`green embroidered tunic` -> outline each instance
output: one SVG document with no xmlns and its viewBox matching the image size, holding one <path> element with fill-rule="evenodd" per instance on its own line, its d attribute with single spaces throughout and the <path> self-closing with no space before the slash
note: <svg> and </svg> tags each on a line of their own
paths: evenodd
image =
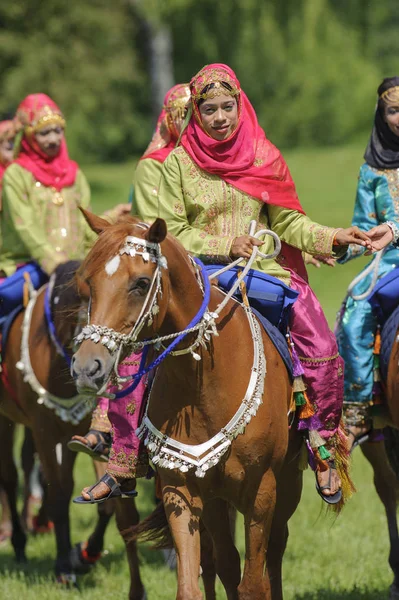
<svg viewBox="0 0 399 600">
<path fill-rule="evenodd" d="M 136 198 L 139 215 L 145 220 L 151 222 L 158 216 L 166 220 L 169 232 L 179 239 L 187 250 L 207 262 L 215 262 L 226 263 L 230 261 L 229 255 L 234 238 L 248 233 L 251 220 L 256 220 L 258 229 L 268 228 L 274 231 L 282 240 L 299 249 L 314 255 L 332 256 L 333 252 L 333 239 L 337 230 L 314 222 L 299 212 L 264 203 L 235 188 L 217 176 L 208 173 L 199 168 L 182 147 L 178 147 L 168 156 L 163 165 L 158 196 L 148 193 Z M 254 268 L 289 282 L 289 274 L 278 262 L 281 256 L 277 260 L 260 259 L 254 264 Z M 263 253 L 269 254 L 273 251 L 274 243 L 271 237 L 267 235 L 264 245 L 260 248 Z"/>
<path fill-rule="evenodd" d="M 1 230 L 0 269 L 9 277 L 16 269 L 17 265 L 36 260 L 43 270 L 50 274 L 58 264 L 73 259 L 82 259 L 96 238 L 77 207 L 89 208 L 90 198 L 90 189 L 84 174 L 79 170 L 74 184 L 58 192 L 53 188 L 46 187 L 36 180 L 31 172 L 17 164 L 13 164 L 6 170 L 3 180 L 3 206 L 1 216 Z"/>
<path fill-rule="evenodd" d="M 149 158 L 139 160 L 135 171 L 134 184 L 134 196 L 132 204 L 132 214 L 136 215 L 141 213 L 139 211 L 139 206 L 141 207 L 147 202 L 147 198 L 152 206 L 158 197 L 158 191 L 162 168 L 162 163 L 156 160 Z"/>
</svg>

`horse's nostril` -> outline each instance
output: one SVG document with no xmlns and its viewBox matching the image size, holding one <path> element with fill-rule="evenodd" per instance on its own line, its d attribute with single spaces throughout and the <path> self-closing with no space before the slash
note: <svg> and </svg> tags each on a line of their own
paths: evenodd
<svg viewBox="0 0 399 600">
<path fill-rule="evenodd" d="M 93 364 L 88 374 L 89 374 L 90 377 L 92 377 L 101 373 L 102 369 L 102 365 L 99 359 L 94 359 Z"/>
</svg>

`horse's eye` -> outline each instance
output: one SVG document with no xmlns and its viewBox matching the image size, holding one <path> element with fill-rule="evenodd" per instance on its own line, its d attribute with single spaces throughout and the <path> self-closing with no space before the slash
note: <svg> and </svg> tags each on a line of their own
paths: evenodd
<svg viewBox="0 0 399 600">
<path fill-rule="evenodd" d="M 150 286 L 150 279 L 146 277 L 141 277 L 143 278 L 138 278 L 133 284 L 130 289 L 129 292 L 139 296 L 143 296 L 147 293 Z"/>
</svg>

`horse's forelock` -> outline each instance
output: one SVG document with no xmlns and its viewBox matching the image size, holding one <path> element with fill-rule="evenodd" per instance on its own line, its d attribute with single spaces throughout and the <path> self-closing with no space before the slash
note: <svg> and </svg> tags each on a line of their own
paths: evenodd
<svg viewBox="0 0 399 600">
<path fill-rule="evenodd" d="M 124 244 L 127 236 L 132 236 L 144 238 L 148 228 L 147 224 L 134 217 L 128 217 L 123 221 L 105 229 L 99 236 L 96 242 L 83 262 L 79 271 L 79 275 L 84 279 L 89 279 L 95 273 L 103 270 L 106 263 L 116 255 L 117 255 Z"/>
</svg>

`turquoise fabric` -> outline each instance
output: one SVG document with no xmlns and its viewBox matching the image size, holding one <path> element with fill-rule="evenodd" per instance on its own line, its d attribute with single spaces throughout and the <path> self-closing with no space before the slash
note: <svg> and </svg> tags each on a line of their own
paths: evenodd
<svg viewBox="0 0 399 600">
<path fill-rule="evenodd" d="M 354 300 L 350 296 L 345 301 L 337 321 L 336 334 L 340 353 L 345 362 L 345 392 L 344 401 L 352 403 L 357 402 L 363 403 L 372 401 L 373 379 L 373 349 L 377 323 L 368 300 Z M 399 175 L 398 170 L 377 170 L 364 163 L 360 170 L 354 213 L 352 224 L 365 231 L 387 221 L 399 222 Z M 391 245 L 387 249 L 379 265 L 378 272 L 378 280 L 399 265 L 399 250 Z M 345 254 L 337 262 L 343 264 L 364 253 L 364 248 L 350 245 Z M 373 276 L 371 272 L 353 288 L 352 292 L 355 296 L 364 293 L 369 287 Z M 374 256 L 370 262 L 375 261 Z"/>
</svg>

